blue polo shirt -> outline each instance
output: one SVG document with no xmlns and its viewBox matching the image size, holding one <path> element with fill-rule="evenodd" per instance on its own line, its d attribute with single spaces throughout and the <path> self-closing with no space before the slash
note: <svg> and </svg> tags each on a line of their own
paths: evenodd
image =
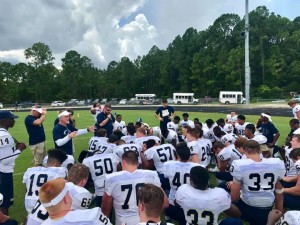
<svg viewBox="0 0 300 225">
<path fill-rule="evenodd" d="M 61 139 L 65 137 L 69 134 L 74 131 L 77 131 L 77 129 L 72 126 L 67 126 L 67 127 L 60 124 L 57 124 L 53 129 L 53 138 L 56 150 L 57 149 L 59 149 L 65 151 L 67 155 L 73 155 L 73 148 L 72 139 L 71 139 L 65 144 L 61 146 L 58 146 L 55 141 Z"/>
<path fill-rule="evenodd" d="M 33 124 L 35 120 L 40 119 L 31 115 L 28 115 L 25 119 L 25 124 L 27 131 L 27 132 L 29 136 L 29 145 L 35 145 L 45 141 L 45 135 L 44 128 L 42 124 L 40 125 L 35 125 Z"/>
<path fill-rule="evenodd" d="M 269 122 L 265 124 L 261 124 L 261 129 L 262 135 L 264 135 L 267 139 L 267 143 L 272 143 L 274 139 L 274 135 L 278 133 L 278 131 L 276 127 L 270 122 Z"/>
<path fill-rule="evenodd" d="M 99 126 L 101 125 L 99 124 L 107 118 L 107 115 L 103 112 L 102 112 L 97 115 L 97 121 L 95 125 L 96 125 L 97 129 L 102 128 L 106 129 L 107 133 L 107 137 L 109 137 L 113 132 L 113 124 L 115 121 L 115 119 L 113 115 L 111 113 L 111 119 L 109 119 L 107 123 L 103 126 Z"/>
<path fill-rule="evenodd" d="M 163 121 L 160 121 L 160 126 L 163 127 L 161 126 L 167 127 L 167 123 L 172 121 L 171 120 L 169 117 L 170 116 L 174 113 L 174 108 L 170 106 L 164 107 L 162 106 L 160 107 L 156 110 L 156 114 L 159 114 L 162 119 L 163 117 Z"/>
</svg>

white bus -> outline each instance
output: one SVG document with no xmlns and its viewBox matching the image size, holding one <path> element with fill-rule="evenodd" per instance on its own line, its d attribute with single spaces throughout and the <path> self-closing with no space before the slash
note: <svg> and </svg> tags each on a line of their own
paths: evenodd
<svg viewBox="0 0 300 225">
<path fill-rule="evenodd" d="M 235 91 L 220 91 L 219 96 L 219 101 L 220 103 L 231 104 L 244 104 L 246 103 L 246 99 L 243 96 L 243 92 Z"/>
<path fill-rule="evenodd" d="M 156 99 L 156 95 L 154 94 L 136 94 L 135 97 L 136 100 L 143 100 L 154 101 L 152 100 Z"/>
<path fill-rule="evenodd" d="M 173 100 L 174 104 L 197 104 L 199 103 L 199 99 L 195 99 L 194 97 L 194 93 L 173 93 Z"/>
</svg>

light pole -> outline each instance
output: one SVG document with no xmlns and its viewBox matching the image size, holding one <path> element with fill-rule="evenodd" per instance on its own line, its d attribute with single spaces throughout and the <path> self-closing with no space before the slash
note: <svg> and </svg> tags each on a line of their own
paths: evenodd
<svg viewBox="0 0 300 225">
<path fill-rule="evenodd" d="M 245 90 L 246 106 L 249 107 L 250 105 L 250 73 L 249 56 L 249 22 L 248 7 L 249 3 L 248 0 L 245 0 Z"/>
</svg>

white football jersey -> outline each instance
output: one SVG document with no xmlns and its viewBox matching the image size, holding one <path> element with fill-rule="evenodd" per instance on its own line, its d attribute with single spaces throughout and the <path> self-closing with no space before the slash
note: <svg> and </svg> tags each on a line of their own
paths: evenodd
<svg viewBox="0 0 300 225">
<path fill-rule="evenodd" d="M 242 125 L 238 124 L 240 123 L 235 123 L 235 127 L 236 129 L 237 135 L 242 136 L 244 135 L 245 131 L 245 127 L 249 124 L 251 123 L 248 122 L 246 122 Z"/>
<path fill-rule="evenodd" d="M 300 211 L 292 210 L 291 211 L 287 211 L 284 215 L 285 216 L 281 217 L 279 221 L 274 224 L 277 225 L 296 225 L 300 224 Z"/>
<path fill-rule="evenodd" d="M 168 122 L 167 124 L 167 128 L 172 130 L 176 132 L 178 131 L 179 124 L 175 124 L 174 122 Z"/>
<path fill-rule="evenodd" d="M 296 176 L 297 174 L 296 168 L 293 161 L 289 156 L 289 155 L 292 150 L 292 148 L 290 148 L 287 146 L 286 145 L 284 149 L 285 151 L 285 162 L 286 172 L 286 176 L 291 177 Z"/>
<path fill-rule="evenodd" d="M 63 167 L 67 168 L 69 164 L 73 164 L 75 163 L 75 159 L 74 159 L 73 155 L 67 155 L 67 159 L 61 164 L 61 167 Z M 43 162 L 43 166 L 46 167 L 48 159 L 48 155 L 44 158 Z"/>
<path fill-rule="evenodd" d="M 80 209 L 76 210 L 70 211 L 63 217 L 58 220 L 52 220 L 49 218 L 41 224 L 44 225 L 93 225 L 111 225 L 109 218 L 108 218 L 104 215 L 99 207 L 95 207 L 97 208 L 81 210 Z"/>
<path fill-rule="evenodd" d="M 14 141 L 12 137 L 5 128 L 0 128 L 0 172 L 7 173 L 11 173 L 14 171 L 14 167 L 16 158 L 20 155 L 21 151 L 16 149 Z"/>
<path fill-rule="evenodd" d="M 108 154 L 106 153 L 111 153 L 113 152 L 113 148 L 112 147 L 109 143 L 105 142 L 105 139 L 102 137 L 92 137 L 89 142 L 89 150 L 91 150 L 95 152 L 103 154 L 103 153 Z"/>
<path fill-rule="evenodd" d="M 23 183 L 26 184 L 26 188 L 27 190 L 25 196 L 25 208 L 29 214 L 34 207 L 39 197 L 38 198 L 39 191 L 42 185 L 48 181 L 57 178 L 61 177 L 62 178 L 66 178 L 68 170 L 64 167 L 39 167 L 41 166 L 37 167 L 28 168 L 23 177 Z"/>
<path fill-rule="evenodd" d="M 134 136 L 130 135 L 124 135 L 126 136 L 122 136 L 121 139 L 122 141 L 123 139 L 126 143 L 127 144 L 133 144 L 135 142 L 136 136 L 132 135 Z"/>
<path fill-rule="evenodd" d="M 113 125 L 113 131 L 117 131 L 116 130 L 123 132 L 123 130 L 126 126 L 125 121 L 118 122 L 116 119 Z"/>
<path fill-rule="evenodd" d="M 208 144 L 205 140 L 201 139 L 196 140 L 198 141 L 192 141 L 187 143 L 188 148 L 189 147 L 191 154 L 192 155 L 197 154 L 199 158 L 199 164 L 202 166 L 207 167 L 210 161 L 210 151 L 208 145 Z"/>
<path fill-rule="evenodd" d="M 215 137 L 213 130 L 214 127 L 218 125 L 216 125 L 214 124 L 211 128 L 207 128 L 207 130 L 203 130 L 204 134 L 203 133 L 203 138 L 210 140 L 212 142 L 214 142 L 216 140 Z"/>
<path fill-rule="evenodd" d="M 103 196 L 105 181 L 105 175 L 110 174 L 117 171 L 117 166 L 120 162 L 119 157 L 114 153 L 110 153 L 108 154 L 96 154 L 90 157 L 88 157 L 83 160 L 83 164 L 88 167 L 95 186 L 95 193 L 99 196 Z"/>
<path fill-rule="evenodd" d="M 183 119 L 180 123 L 180 125 L 181 127 L 186 126 L 190 126 L 188 127 L 194 128 L 195 126 L 193 121 L 189 120 L 185 121 Z"/>
<path fill-rule="evenodd" d="M 250 140 L 255 140 L 257 142 L 261 145 L 262 144 L 266 144 L 267 142 L 267 138 L 263 135 L 259 133 L 255 134 L 255 136 Z"/>
<path fill-rule="evenodd" d="M 226 117 L 228 123 L 233 123 L 237 122 L 237 116 L 231 116 L 229 113 Z"/>
<path fill-rule="evenodd" d="M 300 106 L 296 105 L 292 110 L 294 117 L 294 118 L 298 119 L 297 116 L 297 112 L 300 111 Z"/>
<path fill-rule="evenodd" d="M 190 184 L 185 184 L 178 188 L 176 195 L 176 202 L 183 208 L 187 224 L 208 225 L 206 224 L 218 225 L 218 218 L 220 213 L 230 208 L 231 204 L 231 198 L 229 194 L 225 190 L 221 188 L 216 188 L 204 190 L 204 191 L 193 188 Z"/>
<path fill-rule="evenodd" d="M 142 185 L 146 183 L 150 183 L 155 185 L 159 187 L 161 186 L 158 174 L 154 171 L 138 169 L 131 173 L 127 171 L 122 171 L 110 174 L 106 176 L 105 191 L 108 196 L 112 196 L 116 217 L 115 215 L 116 220 L 115 224 L 118 225 L 124 224 L 131 225 L 136 225 L 139 221 L 139 216 L 138 212 L 137 199 L 136 195 L 138 190 Z"/>
<path fill-rule="evenodd" d="M 278 180 L 282 179 L 285 173 L 285 169 L 284 164 L 281 159 L 275 158 L 263 158 L 260 162 L 256 162 L 251 159 L 245 159 L 237 160 L 233 161 L 230 170 L 234 182 L 241 182 L 241 194 L 240 198 L 247 204 L 251 206 L 258 207 L 271 207 L 273 204 L 275 198 L 274 193 L 275 185 Z"/>
<path fill-rule="evenodd" d="M 116 146 L 113 151 L 116 155 L 117 154 L 121 162 L 122 158 L 122 155 L 127 151 L 133 151 L 137 153 L 138 157 L 138 162 L 141 164 L 142 163 L 141 158 L 141 149 L 142 149 L 140 145 L 134 144 L 125 144 L 117 146 Z"/>
<path fill-rule="evenodd" d="M 86 209 L 89 207 L 92 200 L 92 195 L 89 191 L 82 187 L 77 186 L 72 183 L 71 182 L 69 186 L 70 188 L 69 193 L 72 199 L 72 202 L 71 209 Z M 35 205 L 31 212 L 28 214 L 27 225 L 39 225 L 43 223 L 49 216 L 48 212 L 47 211 L 44 207 L 39 200 L 38 200 Z"/>
<path fill-rule="evenodd" d="M 238 160 L 242 158 L 242 154 L 235 148 L 234 144 L 230 144 L 229 146 L 225 147 L 219 152 L 217 156 L 219 160 L 224 161 L 229 160 L 228 163 L 228 169 L 229 169 L 231 165 L 234 160 Z"/>
<path fill-rule="evenodd" d="M 179 143 L 178 136 L 176 132 L 172 130 L 169 130 L 169 132 L 167 138 L 165 140 L 168 142 L 166 143 L 172 144 L 172 141 L 175 140 L 176 140 L 176 144 Z"/>
<path fill-rule="evenodd" d="M 182 185 L 188 183 L 190 183 L 190 172 L 191 168 L 195 166 L 199 166 L 199 164 L 191 162 L 170 161 L 165 163 L 164 162 L 164 166 L 163 171 L 164 177 L 169 179 L 170 187 L 171 187 L 169 197 L 169 203 L 173 205 L 174 205 L 175 195 L 178 188 Z"/>
<path fill-rule="evenodd" d="M 175 160 L 176 160 L 175 155 L 176 150 L 175 149 L 173 145 L 169 144 L 162 144 L 164 145 L 154 146 L 148 149 L 144 152 L 144 155 L 146 160 L 150 160 L 152 159 L 153 161 L 157 172 L 161 174 L 163 173 L 163 164 L 168 161 Z"/>
</svg>

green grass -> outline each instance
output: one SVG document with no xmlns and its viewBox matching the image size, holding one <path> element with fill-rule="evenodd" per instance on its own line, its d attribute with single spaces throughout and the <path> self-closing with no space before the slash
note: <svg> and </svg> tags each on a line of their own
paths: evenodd
<svg viewBox="0 0 300 225">
<path fill-rule="evenodd" d="M 28 147 L 18 158 L 16 162 L 14 174 L 14 204 L 10 209 L 10 217 L 15 219 L 20 222 L 26 215 L 26 211 L 24 205 L 25 187 L 22 183 L 22 177 L 27 168 L 31 167 L 32 154 Z M 151 126 L 155 126 L 159 125 L 159 121 L 155 119 L 153 111 L 137 110 L 120 110 L 116 111 L 123 116 L 123 120 L 127 123 L 136 121 L 138 117 L 140 117 Z M 28 135 L 23 121 L 28 114 L 28 112 L 16 112 L 19 117 L 16 121 L 14 128 L 10 129 L 9 131 L 19 142 L 23 141 L 28 144 Z M 49 149 L 54 147 L 52 136 L 53 123 L 57 115 L 57 111 L 49 111 L 44 122 L 44 126 L 46 134 L 46 148 Z M 281 133 L 279 140 L 279 146 L 284 145 L 284 140 L 290 129 L 288 123 L 291 118 L 285 117 L 277 117 L 273 116 L 272 118 L 273 122 Z M 94 119 L 89 110 L 79 110 L 74 113 L 76 120 L 77 128 L 86 128 L 86 127 L 94 124 Z M 74 139 L 76 152 L 75 157 L 77 158 L 81 150 L 87 149 L 89 140 L 92 134 L 86 134 L 78 137 Z M 214 120 L 227 117 L 222 113 L 203 113 L 189 112 L 191 121 L 196 117 L 202 122 L 209 118 Z M 246 116 L 248 122 L 254 123 L 258 120 L 259 116 L 250 116 Z M 177 114 L 181 117 L 183 111 L 178 111 Z"/>
</svg>

